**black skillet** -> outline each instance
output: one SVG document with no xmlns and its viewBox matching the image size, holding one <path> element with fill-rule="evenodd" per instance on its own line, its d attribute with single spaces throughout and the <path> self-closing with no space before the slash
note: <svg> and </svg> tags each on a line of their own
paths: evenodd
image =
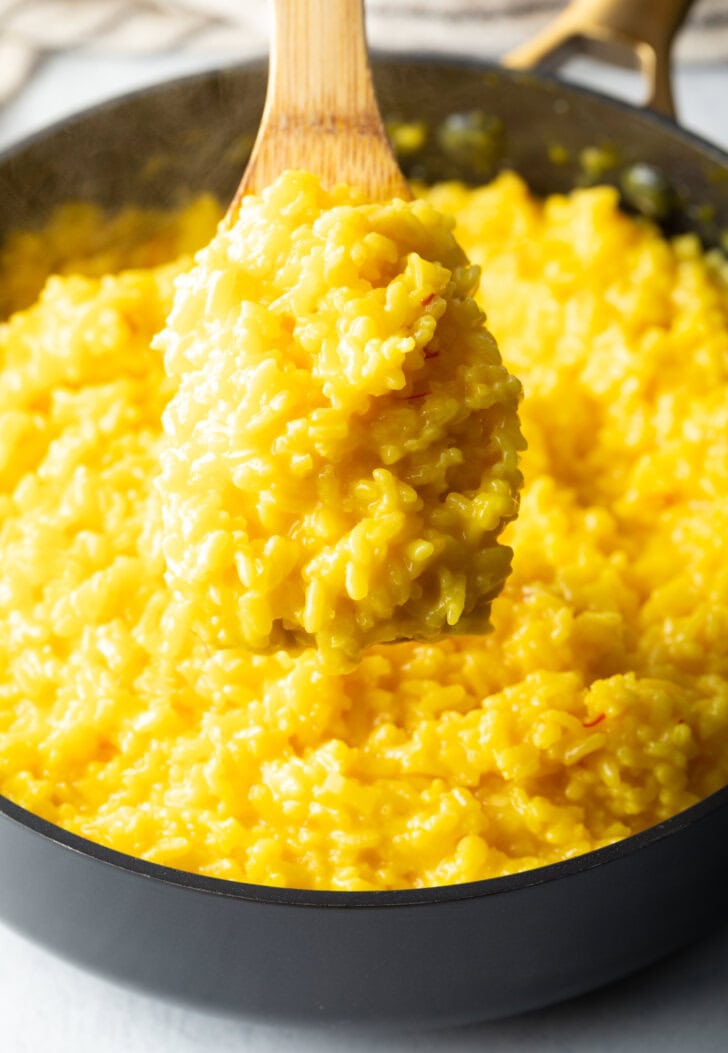
<svg viewBox="0 0 728 1053">
<path fill-rule="evenodd" d="M 72 836 L 0 797 L 0 917 L 25 934 L 90 969 L 152 992 L 224 1011 L 282 1019 L 342 1021 L 425 1026 L 489 1019 L 547 1004 L 588 990 L 648 964 L 718 924 L 728 910 L 728 787 L 678 816 L 614 846 L 516 876 L 436 889 L 371 893 L 302 892 L 207 879 L 140 861 Z M 504 164 L 520 170 L 537 192 L 565 190 L 591 177 L 582 149 L 607 145 L 601 180 L 630 184 L 629 166 L 648 163 L 647 182 L 657 179 L 667 228 L 696 231 L 711 245 L 728 225 L 728 157 L 662 118 L 541 77 L 455 61 L 381 58 L 374 67 L 383 112 L 405 120 L 427 119 L 434 143 L 409 164 L 445 176 L 454 163 L 438 147 L 436 131 L 452 113 L 481 111 L 495 132 L 489 158 L 457 158 L 460 174 L 478 180 Z M 132 203 L 172 205 L 185 195 L 209 188 L 227 201 L 239 178 L 244 158 L 229 143 L 243 134 L 242 150 L 257 126 L 264 96 L 265 68 L 258 63 L 161 85 L 85 113 L 7 151 L 0 161 L 0 225 L 3 230 L 35 224 L 52 205 L 70 197 L 95 200 L 112 207 Z"/>
</svg>

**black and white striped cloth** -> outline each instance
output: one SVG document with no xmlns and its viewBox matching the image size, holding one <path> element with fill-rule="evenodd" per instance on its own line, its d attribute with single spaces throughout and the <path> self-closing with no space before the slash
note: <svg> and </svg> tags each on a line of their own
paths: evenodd
<svg viewBox="0 0 728 1053">
<path fill-rule="evenodd" d="M 63 49 L 84 48 L 103 53 L 134 54 L 186 49 L 228 59 L 234 55 L 243 59 L 266 51 L 270 16 L 265 0 L 0 0 L 0 106 L 19 90 L 45 55 Z M 541 29 L 561 8 L 565 0 L 367 0 L 367 22 L 371 46 L 391 50 L 443 51 L 490 58 L 498 57 Z M 728 0 L 698 0 L 678 41 L 677 59 L 684 63 L 715 63 L 728 59 Z"/>
</svg>

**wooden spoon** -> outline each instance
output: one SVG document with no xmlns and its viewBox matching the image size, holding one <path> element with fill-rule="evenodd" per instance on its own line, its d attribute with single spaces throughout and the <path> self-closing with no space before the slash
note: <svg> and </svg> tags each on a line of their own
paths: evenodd
<svg viewBox="0 0 728 1053">
<path fill-rule="evenodd" d="M 305 169 L 317 175 L 328 189 L 342 182 L 362 188 L 373 201 L 398 197 L 408 199 L 412 196 L 388 142 L 374 93 L 365 36 L 363 0 L 273 0 L 274 18 L 268 87 L 264 112 L 252 154 L 228 213 L 232 212 L 244 194 L 262 191 L 287 169 Z"/>
</svg>

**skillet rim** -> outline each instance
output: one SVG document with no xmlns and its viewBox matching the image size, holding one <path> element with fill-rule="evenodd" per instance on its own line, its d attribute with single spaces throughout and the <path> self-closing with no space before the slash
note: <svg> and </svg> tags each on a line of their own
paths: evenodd
<svg viewBox="0 0 728 1053">
<path fill-rule="evenodd" d="M 728 784 L 692 806 L 659 823 L 606 846 L 554 863 L 500 877 L 472 882 L 424 888 L 358 892 L 283 888 L 209 877 L 151 862 L 113 849 L 67 831 L 0 794 L 0 815 L 47 841 L 92 860 L 139 877 L 209 895 L 272 905 L 337 909 L 362 909 L 407 907 L 449 903 L 514 892 L 572 876 L 631 855 L 703 821 L 717 811 L 728 808 Z M 528 81 L 608 106 L 669 133 L 698 150 L 709 159 L 728 168 L 728 151 L 678 124 L 673 119 L 581 85 L 569 83 L 541 70 L 510 70 L 490 61 L 432 51 L 401 52 L 372 51 L 373 63 L 427 63 L 499 76 L 518 82 Z M 242 62 L 223 63 L 175 77 L 155 81 L 77 110 L 0 149 L 0 167 L 45 138 L 153 92 L 182 88 L 239 72 L 265 71 L 267 58 L 261 55 Z"/>
<path fill-rule="evenodd" d="M 198 892 L 239 900 L 294 907 L 359 909 L 407 907 L 453 902 L 509 893 L 567 878 L 630 856 L 707 819 L 715 812 L 723 810 L 728 814 L 728 784 L 690 807 L 661 822 L 611 844 L 558 862 L 500 877 L 471 882 L 423 888 L 365 891 L 311 890 L 262 885 L 206 876 L 156 863 L 115 850 L 68 831 L 0 795 L 0 815 L 48 841 L 90 859 L 140 877 Z"/>
<path fill-rule="evenodd" d="M 448 67 L 495 75 L 518 83 L 529 82 L 570 93 L 582 98 L 612 107 L 621 112 L 655 126 L 680 138 L 709 156 L 715 162 L 728 166 L 728 144 L 724 149 L 696 132 L 685 128 L 672 118 L 643 106 L 638 106 L 583 85 L 564 81 L 553 73 L 537 69 L 527 70 L 510 69 L 490 60 L 480 60 L 471 56 L 459 56 L 437 51 L 398 52 L 376 49 L 371 51 L 372 65 L 385 64 L 429 63 L 441 67 Z M 244 61 L 219 64 L 179 76 L 152 82 L 144 86 L 126 91 L 72 112 L 0 148 L 0 166 L 12 160 L 14 155 L 48 136 L 74 126 L 88 117 L 92 117 L 155 91 L 191 86 L 195 83 L 239 72 L 253 72 L 267 70 L 268 58 L 262 55 Z"/>
</svg>

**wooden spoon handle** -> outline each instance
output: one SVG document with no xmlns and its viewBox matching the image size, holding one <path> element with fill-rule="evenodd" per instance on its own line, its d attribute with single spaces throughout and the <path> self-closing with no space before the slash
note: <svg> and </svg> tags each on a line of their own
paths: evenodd
<svg viewBox="0 0 728 1053">
<path fill-rule="evenodd" d="M 274 22 L 267 98 L 258 137 L 235 200 L 247 192 L 262 190 L 287 168 L 302 168 L 314 172 L 328 187 L 344 182 L 363 187 L 374 200 L 409 195 L 408 187 L 396 163 L 382 124 L 374 92 L 365 38 L 363 0 L 273 0 Z"/>
</svg>

